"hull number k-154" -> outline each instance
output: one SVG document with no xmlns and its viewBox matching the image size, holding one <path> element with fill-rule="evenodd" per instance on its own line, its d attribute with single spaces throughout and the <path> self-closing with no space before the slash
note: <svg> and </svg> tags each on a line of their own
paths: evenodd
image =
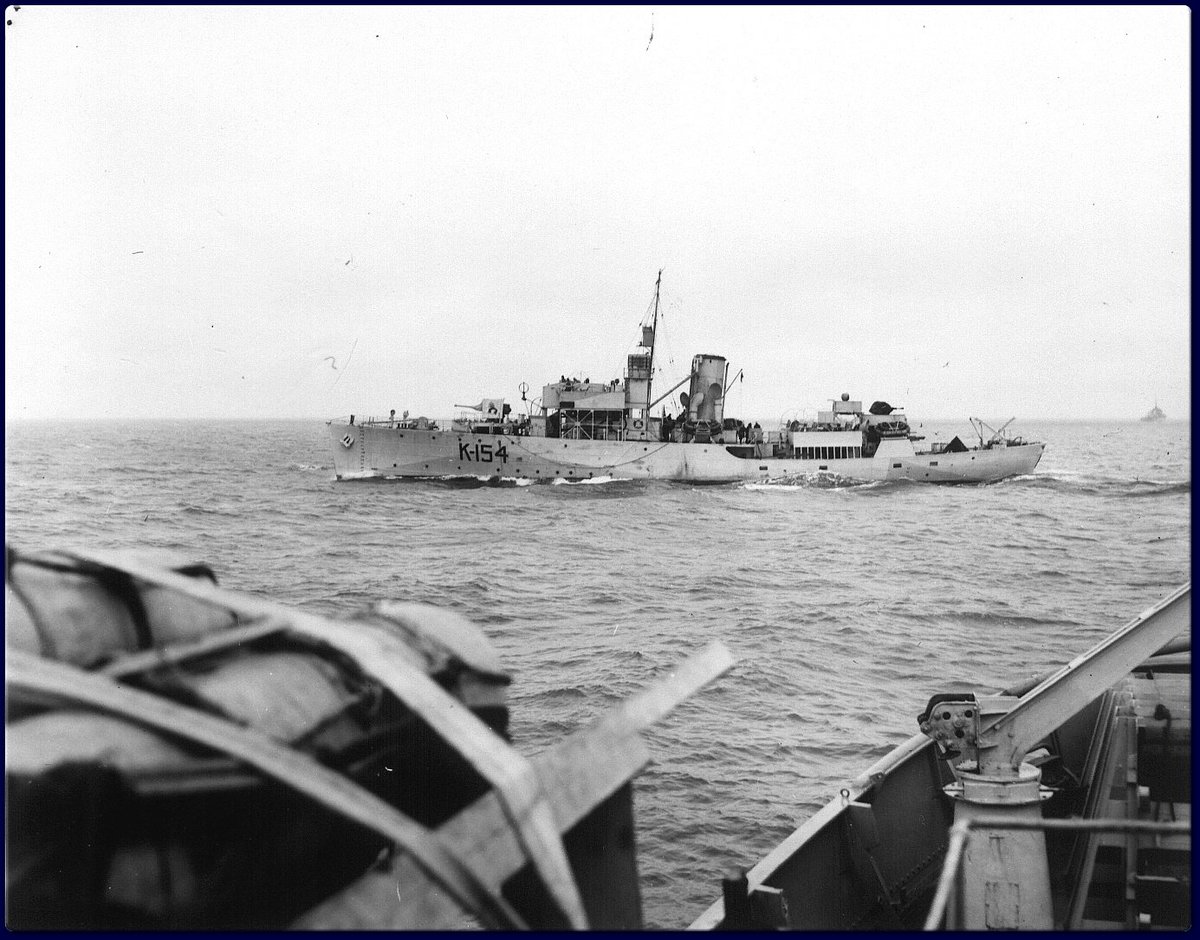
<svg viewBox="0 0 1200 940">
<path fill-rule="evenodd" d="M 473 460 L 479 462 L 492 462 L 496 461 L 507 462 L 507 452 L 506 445 L 502 444 L 495 447 L 491 444 L 475 442 L 473 446 L 469 443 L 459 441 L 459 459 L 469 461 Z"/>
</svg>

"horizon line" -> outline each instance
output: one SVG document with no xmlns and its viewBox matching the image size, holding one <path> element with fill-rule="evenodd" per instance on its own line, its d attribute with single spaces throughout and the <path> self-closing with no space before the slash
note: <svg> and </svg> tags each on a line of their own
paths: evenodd
<svg viewBox="0 0 1200 940">
<path fill-rule="evenodd" d="M 332 417 L 263 415 L 257 416 L 213 416 L 141 415 L 129 416 L 63 415 L 59 414 L 38 416 L 6 415 L 5 423 L 64 422 L 176 421 L 181 422 L 227 421 L 232 422 L 253 422 L 272 421 L 328 423 L 350 417 L 349 413 Z M 1110 416 L 1042 417 L 1016 415 L 1015 422 L 1077 423 L 1082 422 L 1171 423 L 1190 423 L 1190 415 L 1179 417 L 1166 417 L 1157 422 L 1146 422 L 1139 416 L 1118 417 Z M 935 417 L 919 418 L 918 425 L 928 422 L 945 423 L 958 421 L 969 423 L 969 417 Z M 381 420 L 378 416 L 363 412 L 362 417 L 371 420 Z M 430 420 L 450 420 L 446 417 L 430 416 Z M 751 420 L 763 420 L 759 417 L 751 416 Z M 356 418 L 361 413 L 355 411 Z"/>
</svg>

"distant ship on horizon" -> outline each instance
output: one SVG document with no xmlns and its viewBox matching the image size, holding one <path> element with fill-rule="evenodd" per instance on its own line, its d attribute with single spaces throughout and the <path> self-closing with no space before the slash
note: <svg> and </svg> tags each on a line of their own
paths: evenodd
<svg viewBox="0 0 1200 940">
<path fill-rule="evenodd" d="M 1145 422 L 1155 422 L 1165 420 L 1166 416 L 1164 412 L 1159 407 L 1156 400 L 1154 406 L 1154 407 L 1139 420 Z"/>
</svg>

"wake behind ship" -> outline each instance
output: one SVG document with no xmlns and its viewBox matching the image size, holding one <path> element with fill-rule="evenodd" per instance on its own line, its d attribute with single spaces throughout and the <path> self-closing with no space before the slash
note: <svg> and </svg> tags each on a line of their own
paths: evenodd
<svg viewBox="0 0 1200 940">
<path fill-rule="evenodd" d="M 337 479 L 463 476 L 536 480 L 607 478 L 704 482 L 777 481 L 825 475 L 852 481 L 906 480 L 948 483 L 986 483 L 1033 472 L 1044 450 L 1044 443 L 1023 441 L 972 418 L 980 443 L 970 448 L 957 437 L 919 450 L 923 435 L 914 434 L 903 412 L 880 400 L 866 409 L 846 393 L 810 421 L 791 420 L 771 432 L 725 414 L 726 394 L 732 384 L 726 359 L 719 355 L 696 354 L 689 374 L 657 398 L 653 391 L 654 346 L 657 329 L 660 273 L 649 323 L 643 322 L 640 347 L 628 356 L 625 378 L 601 382 L 566 377 L 543 386 L 541 398 L 529 403 L 521 386 L 527 413 L 516 416 L 505 399 L 485 398 L 451 421 L 401 418 L 334 419 L 328 422 Z M 689 388 L 679 395 L 680 413 L 653 415 L 653 410 L 686 383 Z"/>
</svg>

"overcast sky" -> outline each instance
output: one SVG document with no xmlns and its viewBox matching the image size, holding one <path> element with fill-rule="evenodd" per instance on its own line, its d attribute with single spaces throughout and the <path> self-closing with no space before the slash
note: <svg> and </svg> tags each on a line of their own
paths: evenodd
<svg viewBox="0 0 1200 940">
<path fill-rule="evenodd" d="M 442 417 L 485 396 L 518 400 L 521 381 L 535 390 L 564 373 L 606 380 L 620 375 L 663 268 L 660 390 L 683 376 L 696 352 L 724 355 L 746 378 L 730 392 L 728 413 L 762 418 L 814 410 L 839 393 L 906 406 L 910 418 L 1134 418 L 1157 401 L 1172 419 L 1190 415 L 1190 11 L 1185 7 L 616 7 L 21 7 L 5 8 L 5 417 L 326 417 L 402 410 Z"/>
</svg>

